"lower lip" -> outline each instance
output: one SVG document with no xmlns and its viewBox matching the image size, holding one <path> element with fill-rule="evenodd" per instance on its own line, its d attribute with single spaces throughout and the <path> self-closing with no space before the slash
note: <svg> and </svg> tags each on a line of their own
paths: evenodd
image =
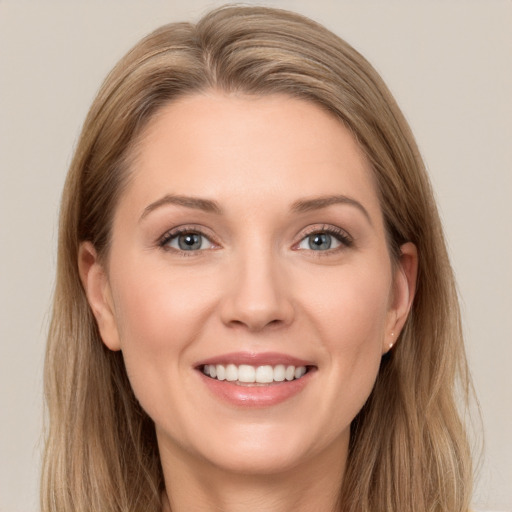
<svg viewBox="0 0 512 512">
<path fill-rule="evenodd" d="M 314 372 L 310 370 L 301 378 L 291 381 L 286 381 L 265 385 L 240 385 L 226 380 L 222 381 L 208 377 L 199 371 L 202 380 L 208 388 L 215 396 L 232 405 L 243 407 L 267 407 L 279 404 L 286 401 L 299 394 L 310 381 Z"/>
</svg>

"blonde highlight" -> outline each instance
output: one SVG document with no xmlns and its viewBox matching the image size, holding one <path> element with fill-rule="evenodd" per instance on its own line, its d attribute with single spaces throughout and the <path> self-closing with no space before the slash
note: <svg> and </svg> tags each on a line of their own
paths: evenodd
<svg viewBox="0 0 512 512">
<path fill-rule="evenodd" d="M 164 26 L 143 39 L 120 61 L 106 79 L 88 114 L 65 184 L 60 216 L 57 278 L 45 366 L 45 392 L 49 418 L 42 480 L 41 505 L 43 512 L 80 511 L 160 511 L 163 479 L 152 421 L 140 407 L 130 387 L 120 352 L 110 352 L 102 343 L 78 274 L 78 244 L 89 240 L 100 254 L 108 253 L 111 223 L 118 200 L 130 177 L 130 163 L 138 137 L 149 120 L 167 103 L 183 96 L 217 89 L 230 94 L 266 95 L 280 93 L 312 101 L 329 111 L 351 130 L 372 166 L 388 234 L 391 255 L 398 259 L 401 244 L 409 240 L 417 246 L 419 255 L 418 287 L 410 318 L 391 352 L 383 358 L 377 381 L 370 397 L 352 425 L 350 450 L 345 477 L 340 489 L 340 508 L 345 512 L 467 512 L 471 494 L 472 466 L 464 427 L 454 398 L 457 384 L 466 400 L 471 388 L 464 351 L 456 287 L 431 186 L 413 136 L 392 95 L 370 64 L 348 44 L 312 20 L 285 11 L 258 7 L 224 7 L 208 14 L 196 24 L 178 23 Z"/>
</svg>

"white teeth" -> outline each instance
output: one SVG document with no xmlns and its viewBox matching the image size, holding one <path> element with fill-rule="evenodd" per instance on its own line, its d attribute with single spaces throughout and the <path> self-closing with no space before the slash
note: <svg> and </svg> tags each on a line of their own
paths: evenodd
<svg viewBox="0 0 512 512">
<path fill-rule="evenodd" d="M 274 378 L 274 372 L 272 366 L 260 366 L 256 369 L 255 376 L 255 381 L 259 383 L 268 383 L 273 382 Z"/>
<path fill-rule="evenodd" d="M 295 379 L 298 379 L 303 376 L 306 372 L 306 368 L 304 367 L 297 367 L 294 373 Z"/>
<path fill-rule="evenodd" d="M 247 365 L 240 365 L 238 368 L 238 381 L 246 383 L 252 383 L 256 381 L 256 371 L 254 367 Z"/>
<path fill-rule="evenodd" d="M 226 368 L 226 380 L 229 381 L 237 381 L 238 379 L 238 367 L 233 364 L 228 364 Z"/>
<path fill-rule="evenodd" d="M 204 365 L 203 369 L 203 373 L 210 377 L 221 381 L 225 380 L 231 382 L 267 384 L 274 382 L 290 381 L 300 378 L 306 374 L 307 370 L 305 366 L 296 367 L 291 365 L 286 366 L 281 364 L 276 366 L 264 365 L 256 367 L 249 365 L 236 365 L 232 364 L 224 365 L 219 364 L 215 365 Z"/>
<path fill-rule="evenodd" d="M 295 367 L 293 366 L 288 366 L 285 371 L 285 377 L 287 381 L 290 381 L 294 379 L 295 377 Z"/>
<path fill-rule="evenodd" d="M 281 382 L 285 380 L 286 369 L 284 365 L 277 365 L 273 370 L 274 375 L 272 379 L 278 382 Z"/>
<path fill-rule="evenodd" d="M 217 374 L 216 378 L 219 380 L 225 380 L 226 376 L 226 372 L 225 367 L 221 365 L 217 365 L 216 368 L 216 374 Z"/>
</svg>

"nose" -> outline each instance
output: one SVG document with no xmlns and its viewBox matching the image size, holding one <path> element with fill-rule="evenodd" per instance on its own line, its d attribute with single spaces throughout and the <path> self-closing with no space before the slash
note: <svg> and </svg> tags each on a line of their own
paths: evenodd
<svg viewBox="0 0 512 512">
<path fill-rule="evenodd" d="M 293 321 L 294 309 L 290 287 L 285 273 L 272 254 L 254 254 L 249 257 L 240 257 L 231 264 L 221 306 L 221 318 L 224 324 L 232 327 L 241 326 L 252 332 L 258 332 L 270 327 L 287 326 Z"/>
</svg>

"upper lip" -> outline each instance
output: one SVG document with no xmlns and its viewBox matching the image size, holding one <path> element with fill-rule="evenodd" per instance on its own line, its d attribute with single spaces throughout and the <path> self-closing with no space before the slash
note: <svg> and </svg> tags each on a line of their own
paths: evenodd
<svg viewBox="0 0 512 512">
<path fill-rule="evenodd" d="M 197 367 L 201 367 L 205 365 L 215 365 L 219 364 L 224 365 L 229 364 L 242 365 L 261 366 L 266 365 L 275 366 L 280 364 L 293 366 L 297 367 L 302 366 L 315 366 L 311 361 L 307 361 L 287 354 L 272 352 L 253 353 L 251 352 L 234 352 L 211 357 L 198 362 L 195 366 Z"/>
</svg>

